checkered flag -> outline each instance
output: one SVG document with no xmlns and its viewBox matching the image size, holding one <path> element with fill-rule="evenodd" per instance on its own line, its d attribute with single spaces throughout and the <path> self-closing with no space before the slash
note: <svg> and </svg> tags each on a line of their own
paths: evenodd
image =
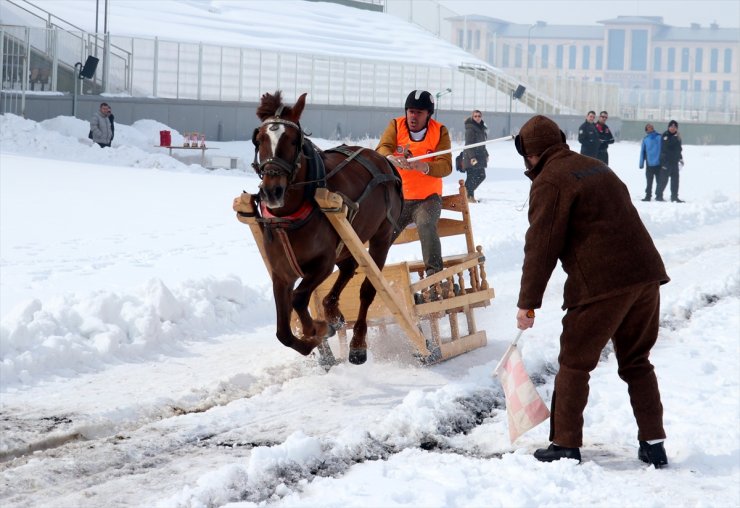
<svg viewBox="0 0 740 508">
<path fill-rule="evenodd" d="M 550 417 L 550 413 L 539 394 L 536 390 L 524 366 L 521 355 L 516 344 L 521 332 L 510 346 L 494 371 L 494 375 L 500 379 L 505 395 L 510 439 L 512 444 L 520 436 Z"/>
</svg>

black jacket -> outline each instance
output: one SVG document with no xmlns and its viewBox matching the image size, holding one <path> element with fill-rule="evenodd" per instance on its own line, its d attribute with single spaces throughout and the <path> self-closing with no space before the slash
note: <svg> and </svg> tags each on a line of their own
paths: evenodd
<svg viewBox="0 0 740 508">
<path fill-rule="evenodd" d="M 600 141 L 599 151 L 604 152 L 608 150 L 608 145 L 614 143 L 615 141 L 614 137 L 608 126 L 605 124 L 601 124 L 597 122 L 594 125 L 597 131 Z"/>
<path fill-rule="evenodd" d="M 465 145 L 473 144 L 487 140 L 487 127 L 482 119 L 480 123 L 476 122 L 470 117 L 465 120 Z M 486 168 L 489 156 L 485 144 L 477 147 L 464 150 L 464 168 L 476 167 L 477 168 Z M 471 159 L 476 159 L 478 163 L 474 166 L 470 163 Z"/>
<path fill-rule="evenodd" d="M 682 161 L 682 142 L 680 136 L 677 131 L 674 135 L 669 131 L 665 131 L 662 136 L 660 162 L 661 166 L 668 169 L 677 167 L 680 161 Z"/>
<path fill-rule="evenodd" d="M 578 140 L 581 145 L 580 153 L 584 155 L 596 158 L 601 144 L 601 140 L 594 124 L 587 121 L 585 121 L 579 128 Z"/>
</svg>

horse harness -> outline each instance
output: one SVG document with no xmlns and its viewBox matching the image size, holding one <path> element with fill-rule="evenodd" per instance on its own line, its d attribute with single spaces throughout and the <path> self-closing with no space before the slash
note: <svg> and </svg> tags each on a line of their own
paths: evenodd
<svg viewBox="0 0 740 508">
<path fill-rule="evenodd" d="M 358 199 L 354 202 L 338 191 L 348 208 L 348 218 L 350 224 L 359 211 L 360 203 L 380 184 L 391 181 L 400 189 L 401 179 L 394 167 L 391 174 L 383 174 L 361 153 L 368 148 L 360 148 L 354 151 L 343 145 L 326 150 L 325 153 L 340 153 L 348 157 L 327 174 L 321 151 L 305 134 L 300 124 L 280 118 L 284 106 L 280 106 L 274 117 L 263 121 L 262 126 L 269 125 L 268 129 L 277 129 L 277 125 L 283 125 L 294 128 L 299 132 L 299 142 L 300 150 L 295 150 L 296 154 L 292 164 L 274 156 L 258 162 L 258 150 L 256 149 L 252 166 L 261 180 L 266 175 L 278 176 L 285 174 L 289 179 L 288 186 L 305 185 L 304 200 L 300 208 L 295 212 L 287 216 L 275 216 L 260 199 L 256 197 L 259 213 L 256 219 L 266 230 L 268 236 L 275 232 L 280 240 L 287 259 L 297 277 L 304 277 L 285 230 L 295 230 L 308 223 L 319 208 L 313 198 L 316 188 L 326 188 L 327 181 L 348 165 L 354 159 L 369 172 L 372 178 Z M 301 163 L 301 154 L 303 154 L 307 165 L 307 178 L 305 182 L 294 182 L 297 173 Z M 394 218 L 390 216 L 390 207 L 386 206 L 386 217 L 397 230 L 397 224 Z M 256 148 L 258 147 L 257 136 L 259 128 L 255 128 L 252 140 Z M 336 254 L 344 247 L 341 238 Z M 385 201 L 389 203 L 388 191 L 386 188 Z"/>
</svg>

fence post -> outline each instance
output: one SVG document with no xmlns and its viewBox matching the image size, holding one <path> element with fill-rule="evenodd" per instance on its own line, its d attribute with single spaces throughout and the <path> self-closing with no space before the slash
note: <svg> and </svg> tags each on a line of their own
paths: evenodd
<svg viewBox="0 0 740 508">
<path fill-rule="evenodd" d="M 106 32 L 104 35 L 104 54 L 103 77 L 103 89 L 106 93 L 110 92 L 110 78 L 109 80 L 110 70 L 111 51 L 110 42 L 110 33 Z"/>
<path fill-rule="evenodd" d="M 30 27 L 25 27 L 26 42 L 26 54 L 24 63 L 23 68 L 22 85 L 21 108 L 21 116 L 26 119 L 25 103 L 27 87 L 28 87 L 30 58 L 31 53 L 30 34 Z"/>
<path fill-rule="evenodd" d="M 203 61 L 203 43 L 199 41 L 198 50 L 198 64 L 197 77 L 198 75 L 197 82 L 197 99 L 201 101 L 202 95 L 202 83 Z"/>
<path fill-rule="evenodd" d="M 154 41 L 154 54 L 152 86 L 152 93 L 153 97 L 158 97 L 158 91 L 157 87 L 158 75 L 159 44 L 158 37 L 155 36 Z M 179 72 L 177 79 L 179 84 Z M 178 59 L 178 65 L 179 63 L 179 57 Z M 179 49 L 179 43 L 178 46 Z"/>
</svg>

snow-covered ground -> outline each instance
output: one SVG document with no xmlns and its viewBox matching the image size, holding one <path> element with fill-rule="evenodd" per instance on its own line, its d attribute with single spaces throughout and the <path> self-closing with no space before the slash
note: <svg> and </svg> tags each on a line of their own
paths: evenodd
<svg viewBox="0 0 740 508">
<path fill-rule="evenodd" d="M 0 504 L 13 507 L 400 506 L 740 506 L 740 146 L 685 146 L 681 188 L 684 204 L 641 202 L 645 174 L 638 168 L 639 144 L 622 142 L 610 147 L 611 166 L 632 190 L 636 206 L 662 254 L 672 281 L 662 288 L 661 334 L 652 355 L 663 396 L 670 468 L 657 471 L 637 461 L 636 430 L 624 384 L 617 378 L 614 356 L 607 349 L 591 380 L 591 394 L 585 416 L 583 462 L 537 463 L 530 453 L 547 443 L 547 422 L 509 444 L 503 396 L 491 372 L 514 334 L 529 181 L 522 175 L 523 164 L 510 142 L 490 145 L 491 164 L 472 211 L 477 243 L 483 245 L 496 298 L 490 307 L 477 312 L 478 327 L 488 333 L 488 346 L 432 367 L 417 367 L 401 334 L 371 335 L 369 361 L 360 367 L 343 363 L 327 372 L 277 342 L 270 280 L 248 228 L 236 220 L 230 203 L 243 190 L 255 193 L 259 180 L 247 166 L 253 155 L 252 142 L 210 143 L 222 155 L 239 156 L 240 170 L 205 170 L 198 157 L 172 156 L 153 146 L 165 125 L 146 119 L 117 127 L 112 149 L 101 149 L 87 139 L 88 123 L 68 116 L 37 123 L 6 114 L 0 122 Z M 221 14 L 238 4 L 213 0 L 210 5 L 222 11 L 206 14 L 202 2 L 138 2 L 138 15 L 130 15 L 132 2 L 111 2 L 111 31 L 168 37 L 197 15 L 213 29 L 198 28 L 201 39 L 232 44 L 238 31 Z M 534 327 L 520 342 L 525 363 L 548 404 L 557 360 L 564 275 L 556 270 Z M 294 38 L 309 52 L 345 47 L 345 41 L 329 30 L 321 2 L 248 2 L 256 18 L 278 20 L 268 6 L 282 5 L 284 26 L 312 27 Z M 90 2 L 54 0 L 44 6 L 89 28 Z M 385 43 L 401 52 L 443 55 L 447 50 L 424 51 L 401 38 Z M 352 49 L 371 59 L 383 53 L 375 35 Z M 390 262 L 419 257 L 413 245 L 391 250 Z M 152 21 L 168 6 L 182 7 L 172 24 Z M 445 193 L 456 192 L 458 172 L 445 179 Z M 277 34 L 254 35 L 270 47 Z M 455 243 L 444 242 L 443 250 L 454 253 Z M 85 5 L 88 18 L 72 15 Z M 335 142 L 313 139 L 323 149 Z M 376 139 L 355 141 L 374 148 Z"/>
<path fill-rule="evenodd" d="M 584 463 L 537 463 L 531 452 L 548 441 L 545 423 L 510 445 L 501 390 L 489 375 L 513 334 L 529 184 L 511 142 L 493 144 L 489 175 L 479 191 L 482 202 L 473 206 L 476 241 L 484 247 L 497 296 L 491 307 L 478 312 L 478 326 L 488 332 L 489 346 L 432 367 L 418 368 L 398 344 L 402 335 L 372 336 L 369 362 L 363 366 L 339 365 L 327 373 L 276 341 L 269 279 L 248 228 L 235 220 L 230 201 L 243 190 L 254 192 L 259 182 L 251 170 L 211 170 L 158 153 L 151 141 L 164 126 L 148 120 L 117 126 L 113 149 L 101 149 L 86 139 L 87 123 L 67 116 L 37 123 L 9 115 L 0 118 L 0 300 L 3 318 L 0 331 L 2 434 L 2 501 L 4 506 L 577 506 L 738 506 L 740 479 L 738 306 L 740 147 L 686 146 L 681 189 L 685 204 L 641 202 L 644 174 L 637 167 L 639 145 L 619 142 L 610 149 L 614 169 L 633 191 L 635 203 L 666 262 L 672 282 L 664 286 L 660 338 L 653 355 L 664 399 L 670 468 L 656 471 L 636 460 L 636 432 L 624 384 L 618 379 L 613 355 L 607 353 L 593 377 L 585 422 Z M 523 335 L 522 353 L 548 404 L 556 365 L 563 273 L 556 271 L 535 328 Z M 252 159 L 250 142 L 217 144 L 221 152 Z M 457 173 L 445 179 L 445 193 L 455 192 Z M 419 254 L 393 249 L 391 261 Z M 332 142 L 315 139 L 324 148 Z"/>
</svg>

